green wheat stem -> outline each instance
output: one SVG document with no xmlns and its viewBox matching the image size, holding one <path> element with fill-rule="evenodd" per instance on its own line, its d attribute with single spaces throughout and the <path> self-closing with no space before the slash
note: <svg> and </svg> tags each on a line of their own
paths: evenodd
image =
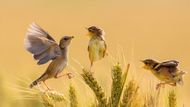
<svg viewBox="0 0 190 107">
<path fill-rule="evenodd" d="M 168 101 L 169 99 L 169 107 L 177 107 L 177 101 L 176 94 L 174 90 L 173 90 L 169 92 Z"/>
<path fill-rule="evenodd" d="M 120 102 L 120 107 L 133 107 L 138 104 L 136 103 L 139 101 L 136 101 L 138 93 L 137 93 L 139 88 L 135 82 L 134 80 L 131 80 L 127 85 L 125 90 L 123 96 L 121 103 Z"/>
<path fill-rule="evenodd" d="M 130 64 L 128 64 L 126 69 L 122 77 L 122 91 L 120 97 L 120 101 L 121 99 L 122 96 L 121 96 L 123 92 L 127 78 L 128 72 L 129 72 Z"/>
<path fill-rule="evenodd" d="M 98 102 L 98 107 L 106 107 L 107 103 L 107 98 L 105 97 L 105 93 L 103 91 L 101 87 L 93 76 L 91 72 L 89 70 L 85 69 L 83 69 L 83 74 L 81 74 L 85 82 L 93 91 L 95 95 Z"/>
<path fill-rule="evenodd" d="M 70 107 L 78 107 L 78 103 L 75 89 L 74 87 L 70 86 L 69 92 L 70 102 Z"/>
<path fill-rule="evenodd" d="M 122 70 L 120 65 L 118 64 L 120 63 L 116 64 L 117 65 L 113 66 L 112 71 L 112 85 L 111 96 L 110 100 L 109 105 L 113 107 L 118 107 L 120 102 L 121 96 L 123 92 L 124 86 L 126 81 L 129 68 L 130 65 L 128 64 L 127 68 L 123 75 L 122 74 Z"/>
<path fill-rule="evenodd" d="M 144 99 L 144 103 L 143 107 L 159 107 L 159 101 L 160 93 L 160 89 L 155 91 L 154 92 L 152 88 L 151 90 L 153 91 L 151 91 L 144 96 L 143 95 Z"/>
<path fill-rule="evenodd" d="M 122 70 L 120 65 L 118 64 L 117 64 L 113 66 L 112 71 L 112 81 L 111 96 L 111 106 L 114 107 L 118 107 L 119 102 L 121 93 L 122 91 Z"/>
</svg>

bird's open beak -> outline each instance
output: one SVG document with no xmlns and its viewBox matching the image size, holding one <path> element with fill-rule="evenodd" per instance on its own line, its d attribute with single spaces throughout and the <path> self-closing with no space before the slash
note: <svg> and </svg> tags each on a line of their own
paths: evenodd
<svg viewBox="0 0 190 107">
<path fill-rule="evenodd" d="M 141 61 L 144 65 L 145 66 L 141 66 L 143 67 L 141 68 L 148 69 L 148 66 L 144 64 L 144 60 L 140 60 L 140 63 Z"/>
<path fill-rule="evenodd" d="M 144 60 L 140 60 L 140 62 L 144 63 Z"/>
<path fill-rule="evenodd" d="M 145 65 L 141 68 L 148 69 L 148 66 Z"/>
<path fill-rule="evenodd" d="M 69 37 L 72 39 L 75 37 L 73 36 Z"/>
<path fill-rule="evenodd" d="M 86 35 L 87 36 L 89 36 L 91 38 L 92 35 L 91 32 L 89 32 L 88 27 L 85 27 L 85 28 L 88 32 Z"/>
<path fill-rule="evenodd" d="M 88 27 L 85 27 L 86 30 L 88 30 Z"/>
</svg>

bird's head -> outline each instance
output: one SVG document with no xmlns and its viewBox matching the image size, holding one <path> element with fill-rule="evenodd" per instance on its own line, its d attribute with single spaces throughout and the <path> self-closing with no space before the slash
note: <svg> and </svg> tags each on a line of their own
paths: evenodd
<svg viewBox="0 0 190 107">
<path fill-rule="evenodd" d="M 65 48 L 65 47 L 69 46 L 69 45 L 71 41 L 74 37 L 75 36 L 65 36 L 61 38 L 59 45 L 61 48 Z"/>
<path fill-rule="evenodd" d="M 142 68 L 148 69 L 152 69 L 157 63 L 158 65 L 158 62 L 152 59 L 146 59 L 141 61 L 144 63 L 144 67 Z"/>
<path fill-rule="evenodd" d="M 90 37 L 99 36 L 100 36 L 104 35 L 104 31 L 100 28 L 96 26 L 92 26 L 88 28 L 85 28 L 88 30 L 89 34 Z"/>
</svg>

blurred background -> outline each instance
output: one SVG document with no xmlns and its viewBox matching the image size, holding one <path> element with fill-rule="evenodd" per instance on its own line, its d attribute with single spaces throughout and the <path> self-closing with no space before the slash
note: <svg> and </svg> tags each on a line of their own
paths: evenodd
<svg viewBox="0 0 190 107">
<path fill-rule="evenodd" d="M 69 86 L 70 84 L 74 85 L 79 95 L 81 105 L 90 100 L 93 100 L 93 96 L 91 91 L 85 91 L 90 89 L 83 84 L 78 73 L 81 73 L 81 68 L 80 64 L 85 67 L 89 67 L 89 62 L 87 49 L 88 39 L 87 32 L 84 28 L 93 25 L 97 25 L 104 29 L 106 33 L 105 37 L 108 45 L 108 52 L 109 56 L 102 60 L 95 63 L 92 70 L 95 72 L 95 76 L 98 80 L 108 96 L 110 95 L 111 76 L 111 72 L 110 72 L 112 64 L 119 61 L 125 69 L 125 62 L 131 64 L 130 73 L 129 77 L 137 80 L 141 87 L 142 92 L 147 92 L 150 88 L 150 84 L 154 85 L 159 82 L 151 73 L 143 69 L 140 60 L 147 58 L 152 58 L 161 61 L 173 59 L 180 61 L 179 69 L 187 72 L 190 70 L 190 19 L 190 0 L 0 0 L 0 79 L 0 107 L 7 107 L 32 107 L 43 106 L 37 101 L 22 100 L 22 94 L 19 94 L 15 88 L 19 81 L 24 81 L 28 85 L 35 79 L 44 72 L 48 64 L 41 66 L 37 66 L 31 54 L 24 49 L 23 42 L 27 29 L 31 23 L 35 22 L 47 31 L 58 41 L 62 36 L 67 35 L 75 36 L 70 47 L 70 56 L 69 65 L 65 71 L 76 73 L 76 78 L 70 80 L 66 77 L 48 80 L 47 83 L 50 87 L 67 95 Z M 190 94 L 190 75 L 187 73 L 184 79 L 184 85 L 177 87 L 179 105 L 187 107 L 190 106 L 189 98 Z M 126 61 L 120 56 L 124 55 Z M 165 88 L 171 88 L 169 85 Z M 85 92 L 85 94 L 79 94 Z"/>
</svg>

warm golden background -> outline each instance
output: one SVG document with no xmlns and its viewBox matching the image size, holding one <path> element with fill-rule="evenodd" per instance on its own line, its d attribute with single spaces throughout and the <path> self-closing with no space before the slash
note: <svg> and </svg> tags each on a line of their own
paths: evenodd
<svg viewBox="0 0 190 107">
<path fill-rule="evenodd" d="M 30 101 L 18 100 L 20 97 L 13 88 L 17 80 L 24 78 L 34 80 L 45 70 L 47 65 L 43 66 L 37 66 L 31 55 L 24 49 L 23 42 L 28 26 L 33 22 L 36 22 L 49 32 L 57 41 L 64 35 L 71 35 L 76 36 L 70 47 L 70 65 L 67 69 L 72 72 L 71 66 L 74 66 L 81 73 L 79 65 L 71 59 L 74 58 L 79 61 L 83 65 L 88 67 L 89 63 L 87 49 L 88 39 L 85 28 L 91 25 L 96 25 L 101 27 L 105 30 L 108 47 L 109 55 L 113 55 L 117 60 L 122 61 L 121 54 L 123 48 L 126 59 L 127 62 L 132 64 L 131 75 L 138 80 L 140 80 L 139 83 L 144 89 L 148 89 L 149 85 L 153 83 L 154 84 L 158 82 L 153 75 L 141 68 L 142 64 L 138 61 L 147 58 L 153 58 L 161 61 L 165 60 L 174 59 L 180 61 L 180 68 L 183 70 L 188 72 L 190 68 L 190 2 L 189 0 L 0 0 L 0 60 L 0 107 L 11 107 L 15 106 L 22 107 L 30 106 Z M 50 79 L 47 83 L 51 87 L 66 94 L 67 94 L 69 84 L 72 83 L 78 89 L 79 97 L 83 98 L 80 105 L 82 105 L 90 99 L 93 101 L 93 98 L 89 97 L 90 93 L 85 93 L 85 90 L 89 90 L 89 88 L 84 89 L 84 84 L 77 82 L 78 79 L 69 80 L 66 78 L 56 79 Z M 110 73 L 111 62 L 115 59 L 109 60 L 112 58 L 108 57 L 103 60 L 96 62 L 93 68 L 95 75 L 109 96 L 110 84 L 111 80 Z M 186 107 L 190 106 L 189 100 L 190 94 L 190 76 L 188 73 L 184 78 L 184 86 L 179 86 L 177 89 L 179 103 L 180 107 L 184 104 Z M 42 106 L 37 102 L 33 102 L 37 105 Z"/>
</svg>

